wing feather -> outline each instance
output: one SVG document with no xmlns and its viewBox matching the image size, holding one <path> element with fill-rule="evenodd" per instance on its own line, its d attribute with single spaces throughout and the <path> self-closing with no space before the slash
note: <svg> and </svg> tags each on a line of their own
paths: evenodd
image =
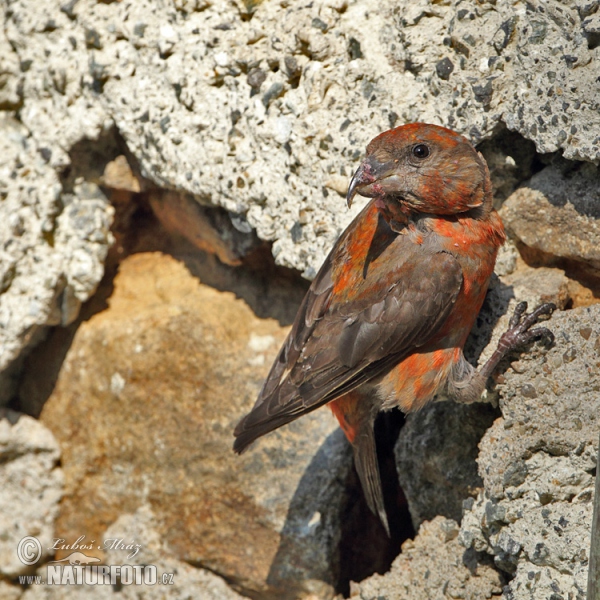
<svg viewBox="0 0 600 600">
<path fill-rule="evenodd" d="M 462 271 L 457 260 L 447 252 L 436 252 L 427 257 L 410 256 L 398 267 L 398 280 L 380 290 L 371 285 L 371 293 L 344 303 L 332 302 L 334 286 L 330 258 L 313 283 L 300 308 L 296 321 L 277 358 L 252 410 L 236 427 L 234 449 L 240 453 L 255 439 L 334 399 L 385 372 L 432 337 L 449 315 L 462 286 Z"/>
</svg>

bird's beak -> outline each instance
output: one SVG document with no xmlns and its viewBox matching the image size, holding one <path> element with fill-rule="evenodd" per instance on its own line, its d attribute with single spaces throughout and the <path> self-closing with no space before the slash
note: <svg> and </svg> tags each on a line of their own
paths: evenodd
<svg viewBox="0 0 600 600">
<path fill-rule="evenodd" d="M 354 174 L 350 182 L 346 198 L 348 207 L 351 207 L 354 198 L 357 193 L 363 196 L 369 197 L 373 197 L 383 192 L 373 185 L 382 180 L 388 178 L 392 171 L 395 165 L 388 163 L 381 163 L 371 156 L 365 159 Z"/>
</svg>

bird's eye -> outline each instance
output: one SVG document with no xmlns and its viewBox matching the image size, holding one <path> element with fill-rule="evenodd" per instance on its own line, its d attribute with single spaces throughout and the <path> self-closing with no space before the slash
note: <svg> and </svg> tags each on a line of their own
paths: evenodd
<svg viewBox="0 0 600 600">
<path fill-rule="evenodd" d="M 428 157 L 430 153 L 430 151 L 427 145 L 423 144 L 417 144 L 412 150 L 413 155 L 417 158 L 422 159 L 424 159 Z"/>
</svg>

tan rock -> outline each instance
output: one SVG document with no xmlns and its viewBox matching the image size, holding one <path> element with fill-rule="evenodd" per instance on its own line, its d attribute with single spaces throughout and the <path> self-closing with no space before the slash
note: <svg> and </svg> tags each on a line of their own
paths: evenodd
<svg viewBox="0 0 600 600">
<path fill-rule="evenodd" d="M 128 192 L 139 193 L 141 189 L 140 181 L 133 173 L 125 155 L 119 155 L 114 160 L 109 162 L 106 166 L 102 178 L 102 182 L 105 186 L 119 190 L 130 191 Z"/>
<path fill-rule="evenodd" d="M 319 411 L 263 439 L 240 458 L 231 451 L 234 424 L 252 405 L 273 358 L 287 331 L 271 319 L 258 319 L 241 299 L 200 284 L 176 259 L 157 253 L 131 255 L 122 263 L 108 308 L 80 326 L 61 370 L 55 390 L 44 407 L 41 419 L 55 434 L 62 445 L 66 490 L 57 524 L 57 535 L 68 540 L 84 535 L 97 540 L 123 513 L 134 513 L 141 505 L 148 505 L 156 516 L 155 528 L 176 559 L 217 572 L 243 591 L 312 591 L 327 598 L 335 581 L 335 561 L 344 478 L 351 463 L 348 447 L 329 411 Z"/>
<path fill-rule="evenodd" d="M 567 171 L 566 165 L 552 165 L 537 174 L 523 187 L 515 191 L 505 202 L 500 212 L 504 223 L 509 233 L 524 245 L 543 254 L 584 263 L 596 270 L 600 270 L 600 198 L 599 189 L 600 177 L 596 166 L 589 164 L 572 173 Z"/>
</svg>

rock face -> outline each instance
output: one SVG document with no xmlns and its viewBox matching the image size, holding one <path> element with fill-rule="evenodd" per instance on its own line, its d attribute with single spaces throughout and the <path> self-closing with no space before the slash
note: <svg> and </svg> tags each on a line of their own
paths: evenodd
<svg viewBox="0 0 600 600">
<path fill-rule="evenodd" d="M 20 352 L 39 336 L 44 325 L 67 325 L 77 317 L 81 303 L 91 296 L 102 276 L 108 247 L 112 240 L 109 231 L 113 210 L 98 186 L 79 185 L 71 194 L 64 193 L 56 171 L 49 166 L 44 158 L 44 150 L 26 128 L 9 115 L 0 111 L 0 128 L 3 132 L 0 141 L 0 238 L 3 244 L 0 253 L 0 372 L 18 357 Z M 6 400 L 4 389 L 0 394 L 0 403 Z"/>
<path fill-rule="evenodd" d="M 440 516 L 422 524 L 417 537 L 404 543 L 401 554 L 394 562 L 390 571 L 384 575 L 375 575 L 359 584 L 352 585 L 350 597 L 365 600 L 412 600 L 416 598 L 463 598 L 471 600 L 481 600 L 501 597 L 502 581 L 497 571 L 489 565 L 478 564 L 475 556 L 463 558 L 464 551 L 457 539 L 459 528 L 455 521 Z"/>
<path fill-rule="evenodd" d="M 42 406 L 39 377 L 17 381 L 26 354 L 51 328 L 71 324 L 102 278 L 115 211 L 150 210 L 174 238 L 180 236 L 229 265 L 240 265 L 267 241 L 278 265 L 292 267 L 311 280 L 335 239 L 362 205 L 347 211 L 343 195 L 368 141 L 379 132 L 410 120 L 448 125 L 479 144 L 490 165 L 497 202 L 514 243 L 500 257 L 495 281 L 466 349 L 470 359 L 488 358 L 517 300 L 554 301 L 562 308 L 597 302 L 600 297 L 598 244 L 600 132 L 600 8 L 589 0 L 418 0 L 398 3 L 393 0 L 193 0 L 117 2 L 50 0 L 13 0 L 0 11 L 0 405 L 20 394 L 24 406 Z M 0 577 L 12 577 L 25 567 L 16 561 L 14 547 L 22 535 L 51 536 L 63 486 L 60 455 L 67 489 L 56 525 L 60 537 L 105 536 L 134 530 L 152 551 L 144 557 L 181 573 L 180 597 L 236 597 L 215 572 L 243 593 L 271 598 L 307 594 L 330 597 L 338 572 L 339 515 L 350 459 L 346 443 L 325 410 L 268 437 L 241 458 L 230 454 L 231 428 L 251 404 L 285 332 L 272 320 L 259 320 L 242 301 L 198 283 L 183 266 L 164 256 L 143 254 L 124 262 L 108 309 L 81 324 L 42 418 L 61 444 L 61 451 L 46 429 L 23 416 L 9 428 L 0 420 L 0 489 L 7 516 L 0 528 Z M 559 332 L 555 348 L 527 354 L 490 388 L 489 400 L 500 399 L 501 416 L 485 436 L 475 471 L 476 442 L 497 413 L 485 406 L 467 408 L 441 404 L 409 418 L 396 448 L 405 490 L 420 533 L 388 575 L 360 584 L 362 597 L 417 597 L 424 589 L 430 597 L 496 597 L 506 582 L 504 598 L 537 599 L 583 594 L 594 456 L 594 418 L 598 396 L 596 308 L 560 315 L 550 325 Z M 214 275 L 205 264 L 202 281 L 219 289 L 258 272 L 259 251 L 251 272 Z M 269 313 L 269 269 L 263 269 L 264 289 L 243 295 L 259 316 Z M 136 245 L 115 226 L 115 255 Z M 15 587 L 0 579 L 0 595 L 15 595 Z M 464 498 L 469 496 L 459 538 L 455 538 Z M 48 589 L 30 588 L 26 597 L 47 597 Z M 477 552 L 489 554 L 494 569 Z"/>
<path fill-rule="evenodd" d="M 342 196 L 368 141 L 379 132 L 404 122 L 420 120 L 448 125 L 479 143 L 506 126 L 532 141 L 541 153 L 562 150 L 566 158 L 596 161 L 600 155 L 597 66 L 600 11 L 595 2 L 419 0 L 409 3 L 335 0 L 301 1 L 183 0 L 161 4 L 144 0 L 135 3 L 49 0 L 40 12 L 37 0 L 16 0 L 0 12 L 0 126 L 5 132 L 0 149 L 0 239 L 12 241 L 4 246 L 0 258 L 0 370 L 14 362 L 44 334 L 43 327 L 71 322 L 101 279 L 112 213 L 97 179 L 86 177 L 68 182 L 82 143 L 102 145 L 101 139 L 114 132 L 149 184 L 163 188 L 152 205 L 160 213 L 165 205 L 156 199 L 168 197 L 180 208 L 162 212 L 177 230 L 191 209 L 183 199 L 202 204 L 201 213 L 215 206 L 226 210 L 215 217 L 207 214 L 196 241 L 232 264 L 255 238 L 270 241 L 278 264 L 296 268 L 311 280 L 336 237 L 360 209 L 360 202 L 349 213 Z M 493 172 L 503 174 L 496 188 L 502 198 L 526 176 L 532 147 L 512 139 L 504 153 L 489 152 Z M 9 400 L 13 388 L 3 382 L 0 403 Z"/>
<path fill-rule="evenodd" d="M 34 556 L 39 551 L 39 561 L 48 557 L 54 532 L 54 522 L 57 516 L 64 483 L 62 470 L 58 466 L 60 447 L 52 434 L 43 424 L 30 417 L 3 408 L 0 414 L 0 503 L 3 508 L 0 514 L 0 577 L 13 577 L 29 571 L 30 567 L 20 560 L 17 550 L 22 539 L 31 536 L 39 539 L 41 547 L 30 546 L 27 542 L 23 550 L 25 557 L 35 563 Z"/>
<path fill-rule="evenodd" d="M 543 255 L 570 260 L 594 270 L 597 276 L 600 271 L 600 172 L 594 164 L 579 165 L 565 161 L 557 161 L 535 175 L 510 197 L 502 207 L 501 214 L 509 233 L 524 246 Z"/>
<path fill-rule="evenodd" d="M 217 204 L 244 217 L 262 239 L 273 240 L 278 263 L 301 269 L 309 279 L 342 227 L 350 220 L 340 196 L 370 137 L 394 125 L 414 119 L 442 123 L 470 136 L 476 142 L 490 136 L 500 122 L 534 141 L 540 153 L 562 149 L 567 158 L 596 160 L 600 151 L 600 126 L 594 116 L 598 108 L 598 14 L 595 2 L 530 2 L 420 1 L 408 3 L 334 0 L 262 2 L 184 0 L 162 5 L 144 1 L 128 4 L 84 0 L 71 4 L 53 0 L 41 14 L 35 0 L 18 0 L 4 13 L 6 38 L 7 107 L 20 106 L 20 119 L 44 153 L 45 168 L 62 169 L 70 163 L 67 150 L 83 137 L 96 138 L 107 122 L 113 121 L 148 178 L 158 185 L 192 193 L 202 202 Z"/>
<path fill-rule="evenodd" d="M 336 557 L 345 479 L 351 464 L 350 450 L 331 413 L 321 410 L 263 439 L 239 458 L 231 450 L 234 424 L 252 405 L 272 360 L 286 333 L 274 320 L 256 318 L 242 300 L 199 284 L 179 262 L 158 252 L 133 255 L 122 262 L 108 308 L 80 326 L 60 373 L 55 389 L 40 417 L 62 443 L 66 488 L 57 522 L 57 536 L 70 540 L 85 534 L 90 539 L 101 539 L 107 528 L 122 516 L 148 506 L 155 516 L 153 526 L 173 559 L 209 569 L 251 594 L 273 594 L 277 597 L 313 592 L 324 598 L 333 592 L 337 571 Z"/>
<path fill-rule="evenodd" d="M 424 520 L 431 520 L 439 514 L 459 522 L 462 516 L 463 499 L 475 495 L 483 483 L 477 472 L 478 442 L 494 420 L 497 412 L 488 404 L 460 405 L 454 402 L 440 402 L 425 408 L 420 412 L 408 416 L 395 448 L 396 460 L 400 484 L 407 498 L 415 530 Z"/>
<path fill-rule="evenodd" d="M 148 585 L 141 584 L 123 585 L 117 590 L 110 586 L 77 586 L 71 585 L 51 586 L 33 585 L 22 595 L 22 600 L 61 600 L 65 599 L 112 600 L 120 599 L 133 600 L 159 600 L 165 597 L 165 591 L 168 590 L 168 597 L 178 600 L 189 598 L 200 598 L 204 600 L 242 600 L 244 597 L 231 590 L 222 579 L 210 572 L 203 569 L 196 568 L 174 558 L 161 537 L 155 530 L 156 517 L 147 505 L 139 508 L 135 513 L 122 515 L 106 532 L 101 545 L 111 548 L 132 542 L 142 547 L 133 555 L 133 551 L 113 549 L 107 551 L 107 563 L 111 565 L 155 565 L 160 584 Z M 37 572 L 40 577 L 46 577 L 46 570 L 44 566 Z M 163 583 L 162 575 L 167 576 Z"/>
<path fill-rule="evenodd" d="M 485 490 L 477 501 L 467 502 L 460 535 L 463 544 L 479 552 L 484 551 L 492 555 L 497 566 L 513 577 L 505 594 L 506 598 L 543 600 L 555 594 L 563 597 L 584 598 L 587 581 L 587 565 L 592 514 L 593 474 L 595 469 L 598 437 L 598 416 L 600 407 L 599 330 L 600 307 L 596 305 L 557 314 L 550 323 L 556 337 L 556 345 L 548 351 L 534 351 L 523 355 L 504 376 L 504 381 L 498 385 L 502 415 L 483 437 L 478 463 Z"/>
</svg>

